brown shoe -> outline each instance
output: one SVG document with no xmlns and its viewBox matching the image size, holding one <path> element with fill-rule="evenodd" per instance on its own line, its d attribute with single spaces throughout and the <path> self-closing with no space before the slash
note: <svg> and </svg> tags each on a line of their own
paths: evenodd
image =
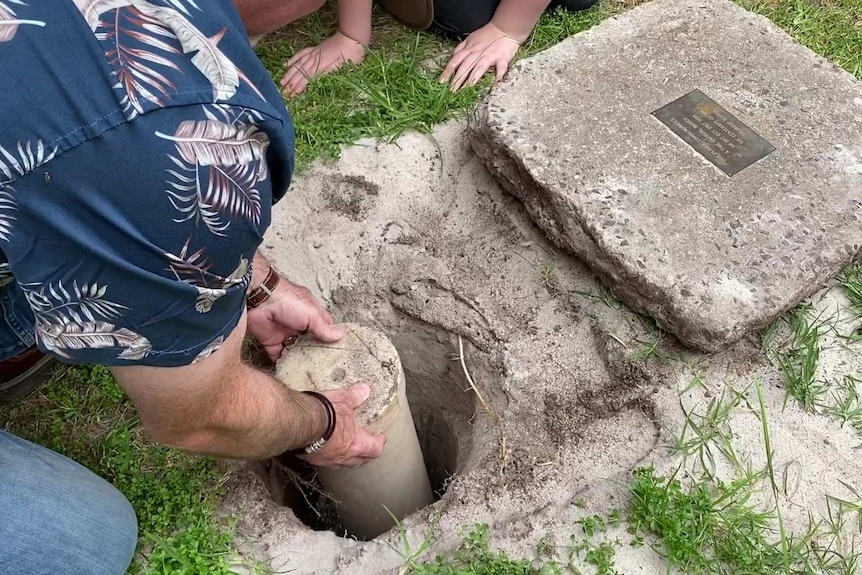
<svg viewBox="0 0 862 575">
<path fill-rule="evenodd" d="M 37 346 L 33 346 L 23 353 L 7 360 L 0 362 L 0 404 L 10 404 L 18 401 L 33 392 L 47 380 L 57 362 L 54 358 L 41 352 Z"/>
</svg>

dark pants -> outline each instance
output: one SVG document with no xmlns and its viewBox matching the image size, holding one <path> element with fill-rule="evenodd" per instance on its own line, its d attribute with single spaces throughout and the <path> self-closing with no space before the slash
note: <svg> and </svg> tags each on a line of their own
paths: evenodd
<svg viewBox="0 0 862 575">
<path fill-rule="evenodd" d="M 432 29 L 452 39 L 460 40 L 490 22 L 501 0 L 435 0 L 435 17 Z M 588 9 L 595 4 L 597 0 L 553 0 L 549 6 L 549 10 L 559 7 L 563 7 L 571 11 L 576 11 Z"/>
</svg>

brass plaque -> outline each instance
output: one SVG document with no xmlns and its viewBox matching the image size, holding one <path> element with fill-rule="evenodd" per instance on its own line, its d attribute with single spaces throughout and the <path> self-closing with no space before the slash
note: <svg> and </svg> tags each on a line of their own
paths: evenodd
<svg viewBox="0 0 862 575">
<path fill-rule="evenodd" d="M 655 117 L 700 154 L 729 176 L 733 176 L 773 152 L 776 148 L 699 90 L 695 90 L 656 110 L 651 114 Z"/>
</svg>

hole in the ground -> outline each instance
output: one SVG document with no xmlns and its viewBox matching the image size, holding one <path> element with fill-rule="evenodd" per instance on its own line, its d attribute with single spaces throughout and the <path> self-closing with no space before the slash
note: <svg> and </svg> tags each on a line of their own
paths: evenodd
<svg viewBox="0 0 862 575">
<path fill-rule="evenodd" d="M 332 531 L 341 536 L 352 536 L 344 528 L 338 518 L 335 503 L 321 487 L 314 468 L 296 458 L 290 457 L 260 463 L 266 471 L 267 483 L 274 500 L 279 504 L 290 507 L 301 522 L 316 531 Z M 457 468 L 458 447 L 456 438 L 442 417 L 428 412 L 414 417 L 427 469 L 436 501 L 443 496 Z"/>
<path fill-rule="evenodd" d="M 459 362 L 452 360 L 452 343 L 448 336 L 442 336 L 428 326 L 415 327 L 389 334 L 399 353 L 406 378 L 407 394 L 423 453 L 425 464 L 436 500 L 443 497 L 453 477 L 460 473 L 471 454 L 476 430 L 474 423 L 476 404 L 474 396 L 470 393 Z M 290 507 L 300 521 L 316 531 L 329 530 L 341 536 L 352 536 L 345 531 L 338 518 L 334 501 L 324 492 L 313 468 L 297 458 L 285 458 L 280 460 L 261 461 L 258 469 L 273 499 L 277 504 Z M 490 363 L 483 357 L 481 361 L 476 361 L 477 369 L 491 373 Z"/>
</svg>

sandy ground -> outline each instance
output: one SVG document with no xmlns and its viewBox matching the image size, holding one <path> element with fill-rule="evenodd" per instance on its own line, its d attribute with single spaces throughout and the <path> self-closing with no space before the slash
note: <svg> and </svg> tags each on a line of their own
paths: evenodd
<svg viewBox="0 0 862 575">
<path fill-rule="evenodd" d="M 319 294 L 339 320 L 374 325 L 390 335 L 401 356 L 420 436 L 456 472 L 442 501 L 404 520 L 404 534 L 415 548 L 425 539 L 432 514 L 438 521 L 427 557 L 456 548 L 463 528 L 481 522 L 491 525 L 492 544 L 517 556 L 534 557 L 537 543 L 543 538 L 566 545 L 579 517 L 625 506 L 632 469 L 653 464 L 661 473 L 671 473 L 681 464 L 666 448 L 683 426 L 685 411 L 699 411 L 730 387 L 746 395 L 729 420 L 734 445 L 742 460 L 761 467 L 766 459 L 752 382 L 763 381 L 776 464 L 790 487 L 782 506 L 790 530 L 804 530 L 809 515 L 825 514 L 825 494 L 852 497 L 842 480 L 861 489 L 862 460 L 856 455 L 860 438 L 828 417 L 807 414 L 785 400 L 781 373 L 767 358 L 757 334 L 727 350 L 709 356 L 685 350 L 609 296 L 582 262 L 553 248 L 516 200 L 501 191 L 468 146 L 462 123 L 451 123 L 429 136 L 409 134 L 390 146 L 369 142 L 346 149 L 338 163 L 318 166 L 297 181 L 288 197 L 277 207 L 265 247 L 281 272 Z M 402 534 L 395 531 L 365 543 L 304 527 L 289 508 L 274 505 L 265 485 L 249 467 L 241 467 L 234 476 L 224 512 L 239 516 L 238 544 L 280 573 L 396 574 L 404 564 Z M 820 376 L 831 381 L 860 371 L 859 348 L 835 336 L 852 332 L 858 324 L 840 313 L 845 303 L 837 288 L 818 293 L 813 302 L 831 318 L 832 331 L 822 353 Z M 627 574 L 664 574 L 665 562 L 648 546 L 634 548 L 624 543 L 616 551 L 617 571 Z M 484 409 L 467 383 L 458 354 L 461 339 L 465 363 L 491 411 Z M 662 336 L 661 350 L 673 359 L 631 357 Z M 733 468 L 717 457 L 716 473 L 730 478 Z M 631 540 L 622 528 L 608 536 Z M 699 375 L 703 386 L 689 385 Z M 788 336 L 779 329 L 774 340 Z"/>
</svg>

